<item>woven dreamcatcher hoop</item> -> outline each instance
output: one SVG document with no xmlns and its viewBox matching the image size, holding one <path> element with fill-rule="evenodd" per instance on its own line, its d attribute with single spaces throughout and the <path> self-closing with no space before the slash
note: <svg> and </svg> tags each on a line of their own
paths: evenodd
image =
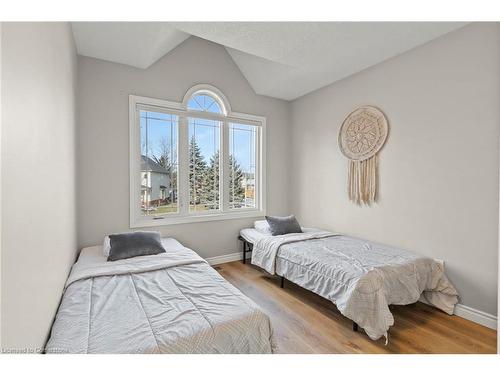
<svg viewBox="0 0 500 375">
<path fill-rule="evenodd" d="M 377 108 L 372 106 L 362 106 L 350 113 L 343 122 L 339 132 L 338 140 L 341 151 L 349 160 L 348 175 L 348 189 L 349 199 L 358 205 L 365 204 L 369 205 L 377 201 L 378 177 L 378 159 L 377 155 L 385 143 L 388 135 L 388 122 L 383 112 Z"/>
</svg>

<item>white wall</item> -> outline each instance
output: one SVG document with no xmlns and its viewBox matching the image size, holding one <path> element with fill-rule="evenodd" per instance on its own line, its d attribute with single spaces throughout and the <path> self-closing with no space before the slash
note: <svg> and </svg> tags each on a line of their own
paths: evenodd
<svg viewBox="0 0 500 375">
<path fill-rule="evenodd" d="M 500 64 L 499 62 L 497 73 L 497 126 L 499 130 L 499 145 L 498 149 L 499 167 L 499 208 L 499 218 L 500 216 Z M 497 229 L 498 241 L 498 258 L 497 279 L 498 277 L 497 290 L 498 295 L 497 298 L 497 316 L 500 309 L 500 273 L 499 275 L 500 267 L 500 219 L 499 221 L 499 225 Z M 500 23 L 497 23 L 497 59 L 500 59 Z M 497 353 L 500 353 L 500 342 L 497 335 Z M 500 320 L 497 319 L 497 332 L 500 331 Z"/>
<path fill-rule="evenodd" d="M 129 181 L 128 94 L 146 96 L 180 102 L 187 90 L 196 84 L 207 83 L 218 87 L 229 100 L 233 111 L 267 116 L 267 183 L 268 212 L 272 214 L 288 214 L 288 163 L 289 139 L 288 102 L 256 95 L 222 46 L 197 38 L 191 37 L 152 66 L 145 70 L 86 57 L 79 57 L 78 64 L 79 79 L 78 180 L 79 191 L 78 196 L 78 243 L 80 247 L 102 243 L 103 236 L 107 233 L 129 230 Z M 164 236 L 173 236 L 205 257 L 219 256 L 236 252 L 240 249 L 237 238 L 240 229 L 251 224 L 254 219 L 243 219 L 167 226 L 159 228 Z"/>
<path fill-rule="evenodd" d="M 2 22 L 0 22 L 0 196 L 1 198 L 2 184 L 1 174 L 2 168 L 1 156 L 2 122 L 2 98 L 1 94 L 2 88 Z M 2 201 L 0 198 L 0 349 L 2 346 L 2 337 L 1 316 L 2 318 L 1 307 L 2 286 L 1 279 L 2 279 L 1 274 L 2 237 Z"/>
<path fill-rule="evenodd" d="M 2 33 L 2 137 L 1 141 L 2 260 L 2 298 L 1 303 L 2 349 L 36 349 L 42 347 L 47 337 L 59 303 L 65 281 L 76 254 L 75 131 L 76 54 L 70 26 L 64 23 L 4 23 Z"/>
<path fill-rule="evenodd" d="M 322 227 L 398 246 L 445 261 L 447 273 L 459 292 L 462 304 L 496 315 L 497 310 L 498 202 L 498 173 L 497 80 L 499 60 L 497 54 L 498 36 L 495 24 L 473 24 L 292 102 L 291 114 L 293 129 L 292 141 L 291 206 L 304 225 Z M 347 200 L 347 160 L 341 155 L 337 142 L 338 130 L 345 116 L 354 108 L 363 104 L 376 105 L 384 110 L 390 122 L 390 134 L 385 147 L 380 154 L 380 203 L 371 208 L 357 207 Z"/>
</svg>

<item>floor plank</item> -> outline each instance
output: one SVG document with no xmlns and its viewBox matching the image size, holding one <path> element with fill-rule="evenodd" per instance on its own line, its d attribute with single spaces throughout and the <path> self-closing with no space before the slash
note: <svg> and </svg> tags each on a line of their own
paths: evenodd
<svg viewBox="0 0 500 375">
<path fill-rule="evenodd" d="M 385 345 L 384 338 L 373 342 L 361 329 L 357 332 L 352 331 L 352 322 L 341 314 L 331 302 L 286 280 L 285 288 L 281 290 L 279 278 L 267 274 L 256 267 L 238 261 L 222 264 L 216 267 L 220 274 L 260 306 L 270 317 L 276 336 L 279 353 L 496 353 L 496 331 L 455 316 L 450 316 L 432 307 L 419 302 L 408 306 L 390 306 L 395 318 L 395 325 L 389 329 L 389 345 Z"/>
</svg>

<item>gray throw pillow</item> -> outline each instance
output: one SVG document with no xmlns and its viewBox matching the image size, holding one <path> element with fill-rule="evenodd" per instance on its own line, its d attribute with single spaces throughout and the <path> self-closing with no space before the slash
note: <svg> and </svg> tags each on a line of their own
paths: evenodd
<svg viewBox="0 0 500 375">
<path fill-rule="evenodd" d="M 138 256 L 153 255 L 165 252 L 165 250 L 161 243 L 161 238 L 159 233 L 153 232 L 131 232 L 133 233 L 128 233 L 109 235 L 110 243 L 110 251 L 107 260 L 109 261 L 113 261 L 130 258 Z"/>
<path fill-rule="evenodd" d="M 301 227 L 294 215 L 291 215 L 286 217 L 280 217 L 266 216 L 266 219 L 269 224 L 271 232 L 273 236 L 278 235 L 282 235 L 290 233 L 302 233 Z"/>
</svg>

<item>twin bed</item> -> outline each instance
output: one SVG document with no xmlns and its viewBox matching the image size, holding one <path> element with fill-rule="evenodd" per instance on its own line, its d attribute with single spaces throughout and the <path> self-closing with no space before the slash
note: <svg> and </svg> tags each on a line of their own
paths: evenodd
<svg viewBox="0 0 500 375">
<path fill-rule="evenodd" d="M 457 292 L 444 273 L 442 264 L 430 258 L 425 257 L 397 248 L 357 238 L 316 229 L 303 228 L 303 233 L 293 233 L 275 236 L 260 231 L 254 228 L 247 228 L 240 232 L 244 255 L 252 250 L 252 264 L 256 265 L 273 275 L 278 275 L 286 279 L 333 302 L 342 314 L 354 322 L 353 328 L 362 327 L 368 336 L 375 340 L 384 336 L 387 341 L 389 327 L 393 325 L 394 319 L 389 307 L 390 304 L 404 305 L 416 302 L 421 298 L 449 314 L 453 314 L 454 306 L 457 302 Z"/>
<path fill-rule="evenodd" d="M 276 349 L 271 322 L 256 304 L 225 280 L 201 257 L 172 238 L 157 238 L 165 251 L 159 254 L 138 256 L 112 261 L 107 258 L 102 246 L 84 248 L 71 271 L 46 349 L 46 353 L 273 353 Z M 303 233 L 275 235 L 253 228 L 241 230 L 240 238 L 243 242 L 243 262 L 248 252 L 252 253 L 252 263 L 271 273 L 286 279 L 333 302 L 342 314 L 354 322 L 354 327 L 362 327 L 371 339 L 387 338 L 388 329 L 395 322 L 388 306 L 410 304 L 423 298 L 429 303 L 452 315 L 457 299 L 457 292 L 445 275 L 442 265 L 437 261 L 396 248 L 352 237 L 316 229 L 303 229 Z"/>
<path fill-rule="evenodd" d="M 137 257 L 109 262 L 103 254 L 102 245 L 83 249 L 69 276 L 61 303 L 46 348 L 46 353 L 271 353 L 276 349 L 270 320 L 257 305 L 220 276 L 211 266 L 194 252 L 173 239 L 168 238 L 161 241 L 166 253 Z"/>
</svg>

